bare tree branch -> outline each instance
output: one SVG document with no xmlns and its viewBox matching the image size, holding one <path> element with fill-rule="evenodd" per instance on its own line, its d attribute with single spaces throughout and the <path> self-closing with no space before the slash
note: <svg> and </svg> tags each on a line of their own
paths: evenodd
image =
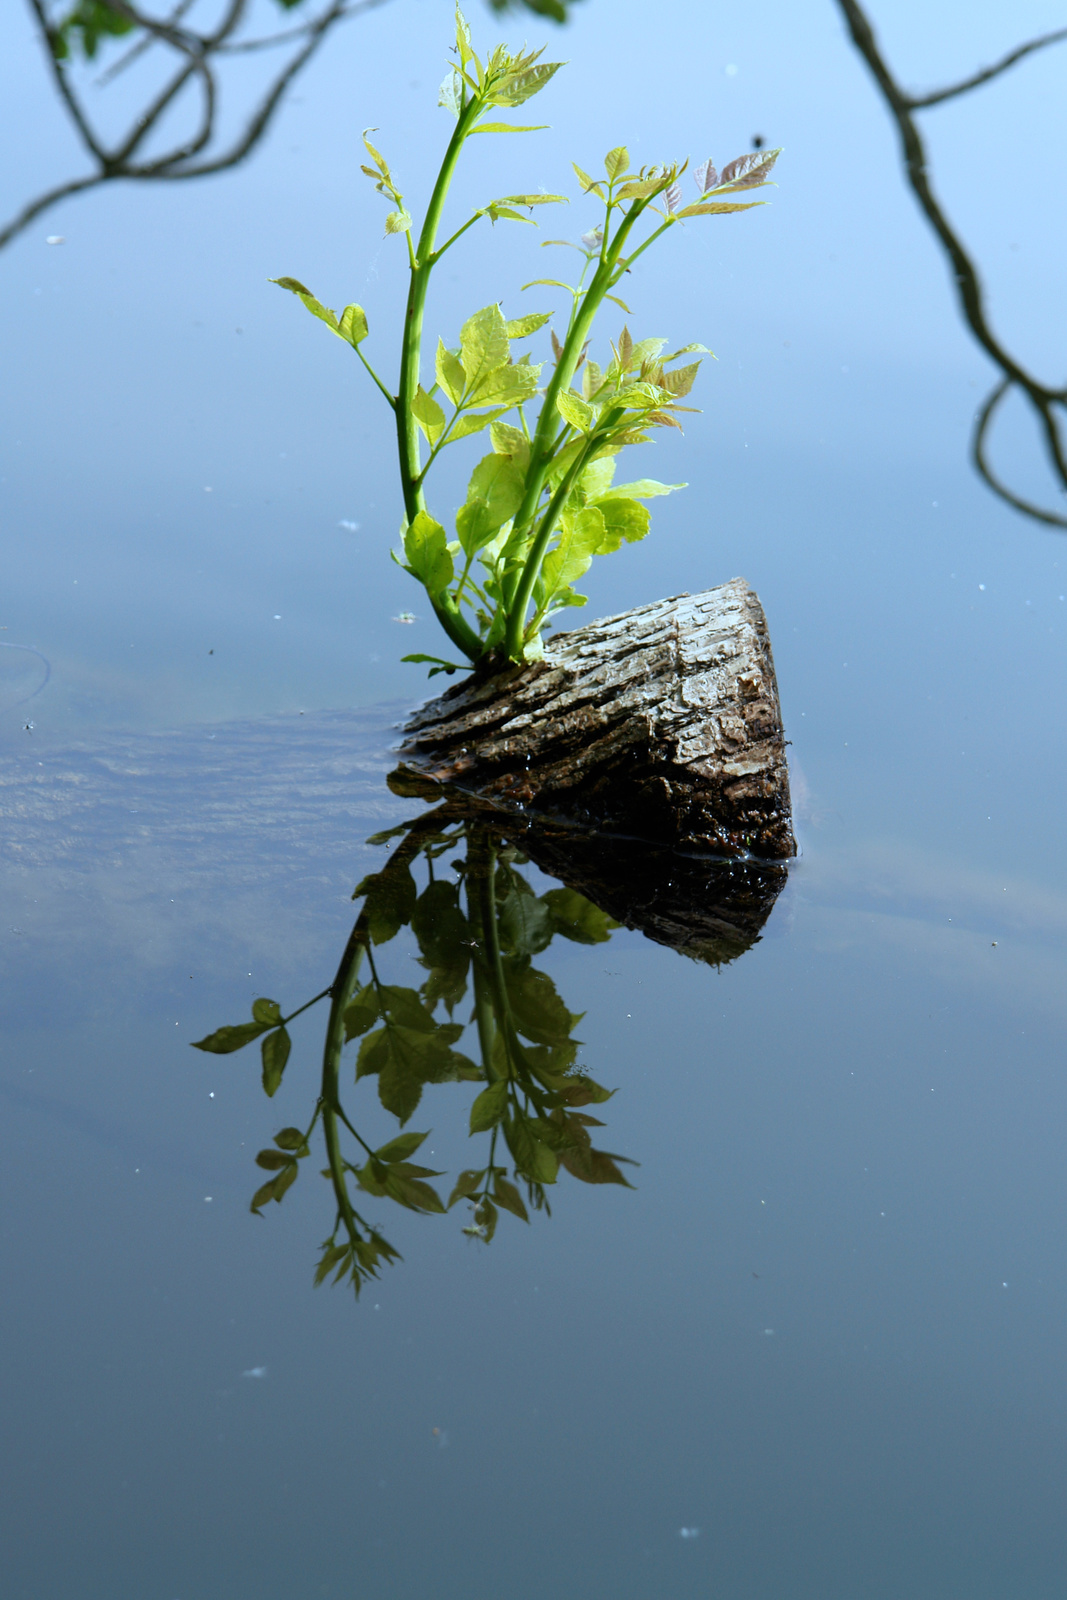
<svg viewBox="0 0 1067 1600">
<path fill-rule="evenodd" d="M 989 68 L 984 69 L 955 85 L 934 91 L 922 96 L 906 96 L 910 109 L 925 109 L 987 83 L 1030 54 L 1051 45 L 1067 39 L 1067 28 L 1063 28 L 1038 37 L 1019 46 Z"/>
<path fill-rule="evenodd" d="M 1067 408 L 1067 387 L 1053 387 L 1041 382 L 1008 352 L 990 326 L 981 279 L 972 260 L 946 216 L 930 182 L 926 149 L 911 112 L 943 101 L 985 82 L 1034 50 L 1067 37 L 1067 28 L 1024 45 L 994 66 L 956 86 L 921 97 L 910 97 L 896 82 L 881 53 L 870 20 L 856 0 L 837 0 L 854 44 L 864 58 L 897 125 L 907 180 L 922 210 L 948 257 L 962 315 L 975 338 L 1003 375 L 977 414 L 970 453 L 978 472 L 993 491 L 1015 509 L 1046 524 L 1067 529 L 1067 515 L 1035 506 L 1006 488 L 994 474 L 988 462 L 987 435 L 994 416 L 1008 391 L 1015 388 L 1025 397 L 1035 415 L 1052 471 L 1067 493 L 1067 465 L 1058 412 Z"/>
</svg>

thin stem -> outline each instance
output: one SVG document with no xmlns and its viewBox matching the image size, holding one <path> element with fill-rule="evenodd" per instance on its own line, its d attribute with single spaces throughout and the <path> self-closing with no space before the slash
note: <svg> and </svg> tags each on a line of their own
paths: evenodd
<svg viewBox="0 0 1067 1600">
<path fill-rule="evenodd" d="M 370 376 L 386 399 L 391 408 L 396 409 L 396 399 L 391 393 L 363 355 L 358 345 L 352 347 Z"/>
</svg>

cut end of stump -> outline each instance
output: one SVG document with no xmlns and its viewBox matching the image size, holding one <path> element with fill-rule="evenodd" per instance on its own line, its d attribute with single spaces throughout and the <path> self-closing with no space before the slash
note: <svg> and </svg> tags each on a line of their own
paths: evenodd
<svg viewBox="0 0 1067 1600">
<path fill-rule="evenodd" d="M 784 736 L 768 630 L 760 601 L 743 578 L 697 594 L 677 596 L 553 637 L 543 660 L 487 679 L 470 677 L 419 709 L 408 722 L 392 786 L 399 791 L 427 795 L 436 787 L 455 787 L 500 809 L 540 815 L 569 826 L 723 856 L 784 860 L 795 855 Z"/>
</svg>

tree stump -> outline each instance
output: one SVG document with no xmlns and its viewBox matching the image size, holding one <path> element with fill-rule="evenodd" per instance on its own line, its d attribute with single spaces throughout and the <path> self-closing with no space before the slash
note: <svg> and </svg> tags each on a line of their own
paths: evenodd
<svg viewBox="0 0 1067 1600">
<path fill-rule="evenodd" d="M 700 594 L 674 597 L 552 637 L 543 660 L 485 677 L 476 673 L 419 709 L 406 724 L 393 786 L 401 792 L 424 793 L 435 785 L 453 787 L 509 812 L 529 812 L 578 828 L 719 856 L 784 860 L 795 854 L 782 723 L 768 631 L 758 596 L 739 578 Z"/>
</svg>

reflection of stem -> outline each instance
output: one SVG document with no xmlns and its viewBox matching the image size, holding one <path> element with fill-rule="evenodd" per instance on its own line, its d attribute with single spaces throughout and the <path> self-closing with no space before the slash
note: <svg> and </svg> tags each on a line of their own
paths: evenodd
<svg viewBox="0 0 1067 1600">
<path fill-rule="evenodd" d="M 1067 516 L 1034 506 L 1006 489 L 992 473 L 985 454 L 986 435 L 991 418 L 1008 390 L 1015 386 L 1022 391 L 1037 415 L 1052 469 L 1067 491 L 1067 460 L 1054 407 L 1067 405 L 1067 389 L 1055 389 L 1039 382 L 1012 357 L 990 329 L 978 272 L 941 208 L 929 181 L 926 151 L 912 112 L 941 102 L 988 81 L 1032 51 L 1067 37 L 1067 28 L 1044 36 L 1007 55 L 1000 63 L 955 86 L 923 96 L 910 96 L 900 88 L 882 57 L 870 22 L 857 0 L 837 0 L 855 45 L 864 57 L 896 123 L 900 137 L 907 179 L 922 209 L 949 258 L 961 311 L 975 338 L 1004 375 L 977 416 L 972 441 L 972 457 L 979 472 L 993 491 L 1017 510 L 1049 525 L 1067 528 Z"/>
</svg>

